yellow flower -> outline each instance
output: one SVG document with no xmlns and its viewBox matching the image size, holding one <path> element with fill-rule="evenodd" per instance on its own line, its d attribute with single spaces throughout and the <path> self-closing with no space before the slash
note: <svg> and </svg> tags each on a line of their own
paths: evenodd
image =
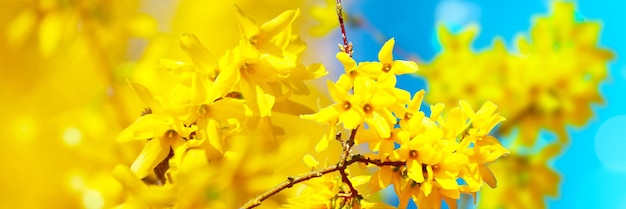
<svg viewBox="0 0 626 209">
<path fill-rule="evenodd" d="M 12 48 L 20 48 L 27 45 L 28 41 L 34 36 L 37 41 L 36 45 L 41 55 L 47 57 L 58 51 L 59 47 L 77 40 L 85 39 L 93 42 L 93 47 L 100 47 L 122 53 L 125 48 L 118 39 L 122 37 L 128 38 L 133 37 L 150 37 L 156 30 L 156 22 L 150 17 L 138 11 L 138 1 L 110 2 L 106 1 L 76 2 L 66 2 L 54 0 L 42 1 L 27 0 L 9 4 L 11 6 L 3 7 L 4 12 L 15 14 L 6 27 L 6 39 Z M 106 30 L 107 35 L 99 35 Z"/>
<path fill-rule="evenodd" d="M 284 56 L 285 48 L 291 43 L 291 25 L 300 12 L 299 10 L 289 10 L 282 13 L 273 19 L 266 22 L 259 27 L 247 14 L 245 14 L 239 7 L 235 6 L 235 16 L 239 27 L 242 34 L 242 38 L 241 42 L 244 54 L 247 58 L 253 58 L 261 53 L 268 54 L 280 57 Z"/>
<path fill-rule="evenodd" d="M 498 161 L 498 163 L 488 165 L 498 177 L 498 189 L 485 189 L 481 191 L 478 207 L 487 209 L 498 208 L 512 208 L 516 209 L 527 208 L 547 208 L 545 197 L 549 196 L 554 197 L 558 196 L 560 176 L 554 169 L 549 166 L 547 162 L 556 155 L 561 152 L 562 148 L 560 144 L 553 144 L 545 147 L 540 151 L 536 153 L 521 154 L 515 152 L 505 158 Z"/>
<path fill-rule="evenodd" d="M 369 76 L 374 79 L 378 79 L 382 75 L 389 74 L 394 75 L 398 75 L 410 73 L 414 73 L 419 69 L 416 63 L 412 61 L 397 60 L 393 60 L 393 56 L 392 53 L 395 42 L 395 39 L 391 38 L 383 45 L 378 54 L 379 62 L 367 62 L 359 63 L 359 72 L 365 75 Z"/>
<path fill-rule="evenodd" d="M 336 54 L 336 58 L 341 62 L 344 68 L 344 74 L 341 74 L 337 82 L 337 84 L 344 88 L 346 90 L 348 90 L 352 88 L 354 84 L 354 81 L 358 75 L 357 66 L 357 64 L 350 55 L 342 51 Z"/>
<path fill-rule="evenodd" d="M 135 161 L 131 166 L 131 170 L 136 174 L 138 178 L 142 178 L 148 176 L 157 165 L 164 160 L 170 154 L 170 150 L 182 145 L 184 141 L 182 137 L 186 137 L 196 130 L 196 126 L 187 127 L 184 123 L 174 116 L 172 112 L 153 98 L 151 93 L 146 88 L 139 84 L 131 83 L 135 91 L 146 104 L 151 108 L 151 112 L 141 117 L 119 134 L 117 141 L 125 143 L 135 140 L 148 140 L 143 149 Z"/>
<path fill-rule="evenodd" d="M 597 87 L 606 76 L 607 70 L 607 62 L 614 57 L 610 51 L 597 46 L 600 23 L 586 21 L 576 21 L 574 17 L 574 2 L 555 2 L 551 15 L 538 18 L 529 30 L 530 38 L 518 37 L 515 41 L 519 53 L 513 53 L 507 50 L 502 39 L 495 39 L 492 47 L 475 53 L 471 47 L 477 31 L 476 26 L 471 26 L 454 35 L 441 25 L 438 29 L 438 38 L 442 46 L 442 51 L 418 73 L 427 78 L 430 91 L 426 101 L 433 102 L 443 101 L 447 105 L 451 105 L 462 99 L 466 100 L 470 106 L 477 106 L 489 100 L 500 105 L 502 114 L 510 118 L 510 122 L 503 125 L 498 131 L 504 135 L 515 129 L 519 130 L 518 142 L 525 146 L 531 146 L 535 143 L 540 129 L 545 128 L 556 133 L 560 141 L 567 141 L 565 128 L 568 124 L 582 125 L 591 117 L 591 103 L 602 102 Z"/>
<path fill-rule="evenodd" d="M 215 93 L 218 97 L 224 95 L 235 89 L 239 89 L 250 107 L 261 117 L 269 116 L 276 101 L 276 96 L 287 96 L 271 89 L 286 87 L 290 90 L 294 89 L 294 83 L 318 77 L 326 74 L 323 66 L 316 64 L 306 67 L 298 62 L 298 55 L 303 47 L 297 36 L 291 34 L 291 24 L 298 14 L 300 10 L 292 10 L 284 12 L 275 18 L 259 26 L 236 6 L 236 15 L 243 37 L 239 45 L 233 49 L 227 51 L 219 60 L 219 75 L 215 81 Z"/>
<path fill-rule="evenodd" d="M 321 6 L 315 5 L 310 11 L 311 16 L 319 22 L 318 24 L 314 26 L 309 29 L 310 34 L 314 36 L 323 36 L 338 28 L 339 27 L 339 23 L 337 19 L 337 15 L 336 10 L 337 9 L 336 0 L 326 0 L 326 6 Z M 347 20 L 344 13 L 344 21 Z"/>
<path fill-rule="evenodd" d="M 423 171 L 426 167 L 422 166 L 425 160 L 430 160 L 430 156 L 426 153 L 437 152 L 441 150 L 433 150 L 433 144 L 442 139 L 443 134 L 441 130 L 437 128 L 432 128 L 424 131 L 408 141 L 401 143 L 401 147 L 397 150 L 398 155 L 392 160 L 397 160 L 406 159 L 407 174 L 410 179 L 420 183 L 425 180 Z M 426 177 L 432 177 L 431 175 Z"/>
<path fill-rule="evenodd" d="M 326 81 L 331 97 L 335 102 L 335 104 L 325 108 L 314 114 L 300 116 L 303 118 L 313 120 L 319 123 L 325 124 L 331 121 L 337 121 L 337 123 L 342 123 L 345 129 L 355 129 L 362 123 L 365 114 L 360 106 L 362 103 L 362 98 L 354 95 L 349 95 L 347 91 L 330 81 Z"/>
</svg>

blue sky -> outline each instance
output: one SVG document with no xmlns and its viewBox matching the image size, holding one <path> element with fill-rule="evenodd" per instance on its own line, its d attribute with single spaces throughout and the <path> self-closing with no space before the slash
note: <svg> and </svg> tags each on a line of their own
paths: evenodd
<svg viewBox="0 0 626 209">
<path fill-rule="evenodd" d="M 578 0 L 577 5 L 578 18 L 603 22 L 600 46 L 610 49 L 618 56 L 609 64 L 609 76 L 599 88 L 606 103 L 593 105 L 594 115 L 584 127 L 569 127 L 568 132 L 571 142 L 565 151 L 551 164 L 563 177 L 560 187 L 560 198 L 546 200 L 550 208 L 626 208 L 626 164 L 626 95 L 626 63 L 619 58 L 626 50 L 625 28 L 623 22 L 626 17 L 624 10 L 626 2 L 618 1 L 604 1 Z M 364 1 L 345 7 L 349 14 L 366 16 L 369 23 L 387 37 L 395 37 L 397 46 L 416 54 L 422 59 L 428 61 L 435 55 L 438 49 L 434 35 L 435 23 L 442 22 L 452 26 L 462 26 L 471 23 L 479 23 L 480 33 L 474 43 L 474 49 L 480 49 L 489 46 L 495 36 L 500 36 L 509 46 L 515 36 L 529 30 L 533 16 L 548 14 L 551 1 L 542 0 L 508 1 L 469 0 L 407 1 Z M 347 34 L 355 47 L 354 59 L 359 61 L 376 60 L 377 53 L 382 42 L 376 39 L 371 30 L 350 27 Z M 399 86 L 413 92 L 425 87 L 426 83 L 422 79 L 411 76 L 402 76 L 399 80 Z M 403 54 L 396 54 L 399 58 Z"/>
</svg>

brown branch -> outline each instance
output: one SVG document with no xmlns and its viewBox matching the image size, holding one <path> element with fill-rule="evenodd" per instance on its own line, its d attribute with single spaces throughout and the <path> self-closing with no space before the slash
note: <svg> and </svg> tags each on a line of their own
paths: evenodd
<svg viewBox="0 0 626 209">
<path fill-rule="evenodd" d="M 316 171 L 314 171 L 294 177 L 288 177 L 287 180 L 283 182 L 271 189 L 251 200 L 246 203 L 242 208 L 246 209 L 250 209 L 259 206 L 263 201 L 285 189 L 290 188 L 294 185 L 298 183 L 303 182 L 315 178 L 323 176 L 325 174 L 329 173 L 343 169 L 337 165 L 335 165 Z"/>
<path fill-rule="evenodd" d="M 250 209 L 259 206 L 263 201 L 285 189 L 290 188 L 294 185 L 298 183 L 306 181 L 311 179 L 320 177 L 324 175 L 332 172 L 345 170 L 348 166 L 354 163 L 361 162 L 359 163 L 373 164 L 379 166 L 403 166 L 407 163 L 403 161 L 383 161 L 379 159 L 371 159 L 366 157 L 362 155 L 352 155 L 349 160 L 348 160 L 343 163 L 339 163 L 320 170 L 314 171 L 294 177 L 288 177 L 287 180 L 279 184 L 273 188 L 253 199 L 249 201 L 241 208 L 246 209 Z"/>
<path fill-rule="evenodd" d="M 340 50 L 346 52 L 351 58 L 353 53 L 352 47 L 352 44 L 348 42 L 348 41 L 345 28 L 342 9 L 341 0 L 337 0 L 336 10 L 341 31 L 342 35 L 343 43 L 343 47 L 341 44 L 340 46 Z"/>
<path fill-rule="evenodd" d="M 355 138 L 359 127 L 356 127 L 356 128 L 352 130 L 349 139 L 344 142 L 342 142 L 343 152 L 341 156 L 339 161 L 338 166 L 343 168 L 342 169 L 338 171 L 340 172 L 342 178 L 342 182 L 343 182 L 349 187 L 350 191 L 348 197 L 355 198 L 359 196 L 358 192 L 351 182 L 346 171 L 347 166 L 346 163 L 349 160 L 353 160 L 347 157 L 351 157 L 351 153 Z"/>
<path fill-rule="evenodd" d="M 362 155 L 354 155 L 353 154 L 351 162 L 352 161 L 364 163 L 367 165 L 369 164 L 373 164 L 379 166 L 379 167 L 386 166 L 394 166 L 399 167 L 397 166 L 402 166 L 406 165 L 406 162 L 404 161 L 383 161 L 380 159 L 371 159 Z"/>
</svg>

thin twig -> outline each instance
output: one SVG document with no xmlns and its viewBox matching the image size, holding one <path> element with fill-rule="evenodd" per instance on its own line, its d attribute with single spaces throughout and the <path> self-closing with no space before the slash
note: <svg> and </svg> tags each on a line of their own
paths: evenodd
<svg viewBox="0 0 626 209">
<path fill-rule="evenodd" d="M 343 152 L 340 158 L 338 165 L 344 168 L 338 171 L 340 172 L 342 179 L 342 181 L 349 187 L 350 191 L 349 197 L 354 198 L 358 197 L 359 196 L 358 192 L 351 182 L 346 171 L 347 167 L 348 166 L 344 164 L 349 160 L 353 160 L 347 158 L 351 156 L 352 149 L 357 132 L 359 126 L 351 131 L 351 134 L 348 140 L 342 143 L 343 148 Z"/>
<path fill-rule="evenodd" d="M 290 188 L 294 185 L 298 183 L 322 176 L 325 174 L 333 172 L 342 169 L 342 168 L 337 165 L 332 165 L 332 166 L 316 171 L 311 172 L 295 177 L 288 177 L 287 180 L 278 185 L 262 194 L 252 200 L 248 201 L 242 208 L 246 209 L 250 209 L 259 206 L 263 201 L 285 189 Z"/>
<path fill-rule="evenodd" d="M 314 171 L 307 173 L 294 177 L 288 177 L 287 180 L 279 184 L 273 188 L 260 195 L 253 199 L 249 201 L 241 208 L 244 209 L 250 209 L 259 206 L 263 201 L 285 189 L 290 188 L 294 185 L 311 179 L 320 177 L 326 174 L 338 171 L 344 170 L 350 165 L 357 162 L 369 164 L 373 164 L 379 166 L 403 166 L 407 163 L 403 161 L 382 161 L 379 159 L 371 159 L 366 157 L 362 155 L 352 155 L 349 160 L 345 161 L 340 167 L 339 163 L 320 170 Z"/>
<path fill-rule="evenodd" d="M 343 16 L 341 0 L 337 0 L 336 10 L 341 31 L 342 35 L 343 42 L 343 46 L 340 45 L 340 50 L 346 52 L 351 58 L 353 53 L 352 47 L 352 44 L 348 42 L 345 27 Z"/>
</svg>

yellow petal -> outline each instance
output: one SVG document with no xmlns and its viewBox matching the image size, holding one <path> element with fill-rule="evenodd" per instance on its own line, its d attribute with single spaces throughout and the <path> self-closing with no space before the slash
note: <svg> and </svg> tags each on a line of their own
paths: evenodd
<svg viewBox="0 0 626 209">
<path fill-rule="evenodd" d="M 272 37 L 277 34 L 284 30 L 289 26 L 290 26 L 295 19 L 300 13 L 300 12 L 299 8 L 295 10 L 288 10 L 282 13 L 276 17 L 264 23 L 261 27 L 261 31 L 265 37 L 266 38 Z"/>
<path fill-rule="evenodd" d="M 164 120 L 158 116 L 154 114 L 148 114 L 138 119 L 132 124 L 122 131 L 118 136 L 116 140 L 121 143 L 125 143 L 129 142 L 133 140 L 145 140 L 158 137 L 163 135 L 166 131 L 170 129 L 169 124 Z"/>
<path fill-rule="evenodd" d="M 181 159 L 180 169 L 181 167 L 180 174 L 183 175 L 190 175 L 197 171 L 208 167 L 209 163 L 206 157 L 206 155 L 205 150 L 199 149 L 191 149 L 186 151 L 182 160 Z"/>
<path fill-rule="evenodd" d="M 414 73 L 418 71 L 418 66 L 415 62 L 411 61 L 397 60 L 393 62 L 392 69 L 396 75 L 406 74 L 410 73 Z"/>
<path fill-rule="evenodd" d="M 303 160 L 307 166 L 307 167 L 311 168 L 315 168 L 318 164 L 319 166 L 319 161 L 318 161 L 312 156 L 313 155 L 307 154 L 303 157 Z"/>
<path fill-rule="evenodd" d="M 219 154 L 223 154 L 224 150 L 222 141 L 222 137 L 220 134 L 220 127 L 218 123 L 214 120 L 208 120 L 207 129 L 207 137 L 209 144 L 219 152 Z"/>
<path fill-rule="evenodd" d="M 424 181 L 424 178 L 422 170 L 422 164 L 417 161 L 418 160 L 412 159 L 408 159 L 407 162 L 407 166 L 408 170 L 407 174 L 409 178 L 417 182 L 418 183 L 420 183 Z"/>
<path fill-rule="evenodd" d="M 374 107 L 374 109 L 382 109 L 387 107 L 393 104 L 394 103 L 396 103 L 396 97 L 393 96 L 388 94 L 382 93 L 376 93 L 371 99 L 371 105 L 375 106 Z"/>
<path fill-rule="evenodd" d="M 270 116 L 275 101 L 275 97 L 271 94 L 271 90 L 267 84 L 267 83 L 258 81 L 252 76 L 247 73 L 243 73 L 242 76 L 241 89 L 245 99 L 252 107 L 256 107 L 258 112 L 261 117 Z"/>
<path fill-rule="evenodd" d="M 339 117 L 340 113 L 336 107 L 334 106 L 330 106 L 323 109 L 316 113 L 307 115 L 301 115 L 300 118 L 311 120 L 315 121 L 321 124 L 325 124 L 329 122 L 330 121 L 334 121 Z"/>
<path fill-rule="evenodd" d="M 391 131 L 390 133 L 391 126 L 381 115 L 376 112 L 374 112 L 371 116 L 367 117 L 366 121 L 369 127 L 374 128 L 378 134 L 380 138 L 389 138 L 390 136 Z"/>
<path fill-rule="evenodd" d="M 254 20 L 247 15 L 242 9 L 235 5 L 235 13 L 234 11 L 235 18 L 241 32 L 245 37 L 246 39 L 250 39 L 251 38 L 259 33 L 259 28 L 256 24 Z"/>
<path fill-rule="evenodd" d="M 112 172 L 112 176 L 116 179 L 123 185 L 125 190 L 131 192 L 129 193 L 134 193 L 145 187 L 145 186 L 126 166 L 121 165 L 117 165 L 113 170 Z"/>
<path fill-rule="evenodd" d="M 37 15 L 35 11 L 28 9 L 30 10 L 25 10 L 19 13 L 11 22 L 7 27 L 6 31 L 7 41 L 11 44 L 15 46 L 21 46 L 27 39 L 31 37 L 31 33 L 35 30 L 35 25 L 37 22 Z"/>
<path fill-rule="evenodd" d="M 150 140 L 145 144 L 143 149 L 137 158 L 130 167 L 132 172 L 140 179 L 141 179 L 149 175 L 158 164 L 166 158 L 170 151 L 170 144 L 166 142 L 161 138 L 157 138 Z"/>
<path fill-rule="evenodd" d="M 377 79 L 381 74 L 382 72 L 383 64 L 382 64 L 378 62 L 360 62 L 356 70 L 359 72 L 359 75 L 364 75 L 373 79 Z"/>
<path fill-rule="evenodd" d="M 433 186 L 434 185 L 430 182 L 426 182 L 428 183 L 423 184 L 421 188 L 422 191 L 427 198 L 430 194 L 431 194 Z M 419 206 L 417 207 L 421 207 L 423 206 Z M 437 201 L 439 201 L 438 199 Z"/>
<path fill-rule="evenodd" d="M 56 50 L 61 41 L 63 35 L 64 25 L 66 24 L 65 19 L 62 14 L 56 13 L 48 13 L 41 21 L 39 27 L 39 44 L 40 52 L 45 56 L 49 55 Z"/>
<path fill-rule="evenodd" d="M 350 180 L 353 185 L 353 186 L 357 187 L 369 182 L 371 178 L 371 176 L 369 175 L 361 175 L 359 176 L 351 177 Z"/>
<path fill-rule="evenodd" d="M 434 105 L 431 105 L 430 108 L 431 110 L 431 114 L 430 118 L 434 121 L 436 121 L 441 114 L 445 106 L 443 103 L 438 103 Z"/>
<path fill-rule="evenodd" d="M 238 120 L 238 122 L 243 123 L 246 117 L 245 104 L 243 100 L 231 98 L 224 98 L 217 101 L 209 106 L 211 118 L 213 118 L 219 121 L 225 121 L 232 118 Z"/>
<path fill-rule="evenodd" d="M 222 68 L 222 70 L 218 77 L 216 78 L 215 82 L 212 87 L 212 91 L 208 92 L 207 101 L 213 101 L 219 98 L 224 96 L 228 93 L 234 90 L 235 86 L 240 83 L 241 77 L 239 66 L 232 65 L 225 68 Z"/>
<path fill-rule="evenodd" d="M 486 183 L 492 188 L 496 188 L 497 186 L 497 181 L 494 175 L 489 168 L 488 169 L 485 165 L 481 165 L 480 164 L 479 169 L 481 176 L 485 183 Z"/>
<path fill-rule="evenodd" d="M 315 147 L 315 151 L 318 153 L 323 151 L 327 149 L 329 144 L 329 139 L 328 141 L 329 136 L 325 134 L 326 135 L 323 135 L 321 140 L 317 143 Z"/>
<path fill-rule="evenodd" d="M 127 82 L 131 87 L 135 94 L 141 99 L 143 103 L 154 111 L 159 112 L 157 111 L 161 111 L 161 104 L 155 100 L 155 99 L 151 92 L 144 86 L 138 83 L 135 83 L 128 80 Z"/>
<path fill-rule="evenodd" d="M 332 99 L 336 102 L 339 103 L 348 100 L 348 92 L 343 88 L 329 80 L 327 80 L 327 84 L 328 90 Z"/>
<path fill-rule="evenodd" d="M 416 92 L 412 99 L 407 108 L 410 112 L 414 113 L 420 110 L 421 105 L 423 101 L 425 91 L 423 89 L 417 92 Z"/>
<path fill-rule="evenodd" d="M 469 103 L 465 101 L 461 100 L 459 103 L 463 112 L 470 118 L 473 119 L 475 117 L 475 113 L 473 109 Z"/>
<path fill-rule="evenodd" d="M 381 63 L 386 64 L 392 64 L 393 60 L 393 56 L 392 53 L 395 42 L 395 40 L 396 39 L 392 38 L 385 42 L 385 43 L 381 48 L 378 54 L 378 58 Z"/>
<path fill-rule="evenodd" d="M 357 67 L 357 65 L 353 58 L 345 52 L 341 51 L 336 54 L 336 58 L 341 62 L 344 67 L 344 71 L 347 73 L 349 73 L 351 71 L 356 69 Z"/>
<path fill-rule="evenodd" d="M 190 90 L 190 100 L 191 104 L 199 104 L 204 103 L 207 95 L 207 89 L 205 85 L 204 80 L 199 74 L 194 74 L 192 80 L 192 84 Z"/>
<path fill-rule="evenodd" d="M 458 189 L 458 185 L 456 181 L 453 177 L 446 176 L 441 178 L 436 176 L 435 179 L 437 182 L 441 187 L 442 188 L 448 190 L 454 190 Z"/>
<path fill-rule="evenodd" d="M 354 129 L 358 127 L 363 121 L 363 115 L 356 111 L 352 109 L 349 110 L 340 115 L 339 119 L 343 124 L 345 129 Z"/>
<path fill-rule="evenodd" d="M 190 33 L 185 33 L 181 36 L 179 45 L 182 49 L 191 59 L 193 63 L 197 65 L 201 65 L 203 71 L 208 73 L 211 71 L 213 71 L 217 62 L 213 56 L 203 45 L 200 41 L 194 34 Z"/>
</svg>

